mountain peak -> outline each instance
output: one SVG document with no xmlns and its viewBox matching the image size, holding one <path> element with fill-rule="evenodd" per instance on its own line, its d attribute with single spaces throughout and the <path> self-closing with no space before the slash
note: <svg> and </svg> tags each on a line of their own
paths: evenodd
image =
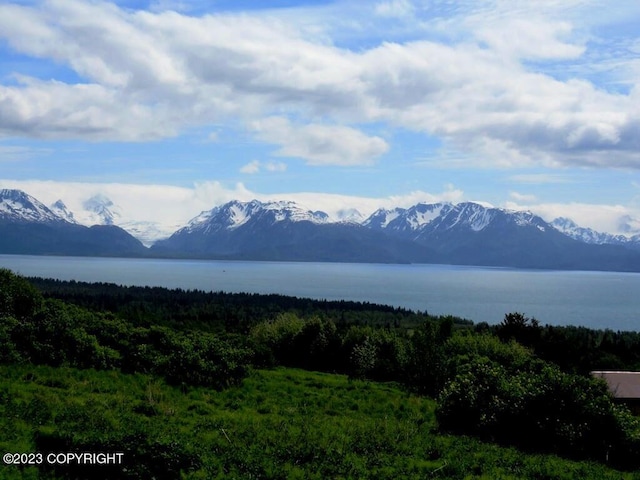
<svg viewBox="0 0 640 480">
<path fill-rule="evenodd" d="M 53 212 L 62 218 L 71 223 L 78 223 L 74 217 L 73 213 L 69 210 L 65 203 L 60 199 L 54 203 L 49 207 Z"/>
<path fill-rule="evenodd" d="M 337 219 L 341 222 L 350 223 L 354 223 L 358 224 L 362 223 L 365 219 L 361 213 L 357 209 L 353 208 L 345 208 L 339 209 L 336 213 Z"/>
<path fill-rule="evenodd" d="M 118 207 L 113 202 L 113 201 L 103 194 L 99 193 L 92 196 L 83 202 L 82 206 L 86 212 L 88 212 L 88 221 L 82 222 L 85 223 L 108 225 L 115 225 L 121 215 Z"/>
<path fill-rule="evenodd" d="M 14 189 L 2 189 L 0 192 L 0 219 L 4 220 L 22 222 L 48 223 L 66 221 L 59 216 L 46 206 L 33 197 L 20 190 Z"/>
<path fill-rule="evenodd" d="M 390 210 L 386 209 L 379 209 L 363 222 L 364 226 L 377 229 L 387 229 L 398 232 L 403 232 L 407 233 L 416 231 L 438 218 L 443 212 L 449 210 L 454 207 L 449 203 L 419 203 L 408 208 L 403 208 L 397 207 Z"/>
<path fill-rule="evenodd" d="M 262 202 L 255 199 L 248 202 L 243 202 L 235 200 L 216 207 L 208 211 L 203 212 L 189 222 L 186 228 L 190 231 L 201 230 L 205 232 L 224 229 L 231 230 L 236 229 L 249 222 L 261 220 L 273 223 L 285 221 L 297 222 L 302 221 L 309 221 L 313 223 L 326 223 L 330 220 L 325 212 L 305 210 L 293 201 L 274 201 Z"/>
<path fill-rule="evenodd" d="M 598 232 L 590 228 L 581 227 L 572 220 L 565 217 L 558 217 L 551 222 L 551 224 L 555 229 L 572 238 L 588 244 L 624 244 L 635 241 L 634 237 L 630 239 L 622 235 L 616 235 Z"/>
</svg>

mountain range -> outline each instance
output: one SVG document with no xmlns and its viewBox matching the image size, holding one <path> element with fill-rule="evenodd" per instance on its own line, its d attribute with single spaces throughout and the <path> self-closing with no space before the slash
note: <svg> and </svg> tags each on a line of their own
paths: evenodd
<svg viewBox="0 0 640 480">
<path fill-rule="evenodd" d="M 11 254 L 87 255 L 98 256 L 134 256 L 146 254 L 146 249 L 141 242 L 124 230 L 114 225 L 99 225 L 87 226 L 77 223 L 62 201 L 57 201 L 51 209 L 21 190 L 2 189 L 0 193 L 0 253 Z"/>
<path fill-rule="evenodd" d="M 48 207 L 24 192 L 17 190 L 0 190 L 0 253 L 80 255 L 106 255 L 289 261 L 318 261 L 396 263 L 437 263 L 529 268 L 640 271 L 640 236 L 630 237 L 611 235 L 580 227 L 569 219 L 561 218 L 549 223 L 529 212 L 488 207 L 475 203 L 420 203 L 409 208 L 380 209 L 367 217 L 346 205 L 339 219 L 334 219 L 324 212 L 305 209 L 293 202 L 232 201 L 201 213 L 167 238 L 157 240 L 147 247 L 133 235 L 145 233 L 144 223 L 138 222 L 118 225 L 120 214 L 109 198 L 96 196 L 86 201 L 84 213 L 70 212 L 61 199 Z M 95 222 L 101 225 L 86 226 L 77 221 L 79 217 Z"/>
</svg>

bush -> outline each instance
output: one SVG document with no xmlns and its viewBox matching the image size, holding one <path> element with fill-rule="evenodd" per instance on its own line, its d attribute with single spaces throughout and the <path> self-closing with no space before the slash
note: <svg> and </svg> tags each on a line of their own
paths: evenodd
<svg viewBox="0 0 640 480">
<path fill-rule="evenodd" d="M 9 269 L 0 268 L 0 317 L 7 316 L 13 316 L 19 319 L 27 318 L 33 316 L 41 308 L 43 300 L 40 292 L 25 279 L 14 274 Z"/>
<path fill-rule="evenodd" d="M 460 368 L 456 375 L 441 392 L 436 414 L 441 429 L 461 434 L 473 434 L 485 439 L 528 449 L 548 451 L 580 458 L 587 458 L 603 461 L 609 457 L 621 465 L 638 464 L 638 458 L 631 455 L 639 445 L 634 436 L 640 426 L 637 420 L 630 418 L 627 412 L 615 406 L 605 384 L 595 379 L 564 373 L 550 364 L 533 363 L 535 369 L 512 371 L 499 363 L 486 357 L 476 357 Z"/>
<path fill-rule="evenodd" d="M 166 327 L 138 327 L 125 320 L 115 318 L 111 315 L 94 312 L 56 300 L 43 300 L 38 292 L 26 281 L 0 268 L 0 341 L 3 345 L 0 355 L 0 363 L 30 363 L 38 365 L 67 366 L 81 368 L 108 369 L 119 368 L 127 372 L 153 373 L 164 376 L 173 383 L 193 385 L 204 385 L 220 388 L 238 383 L 247 375 L 250 356 L 246 349 L 236 347 L 212 333 L 176 331 Z"/>
</svg>

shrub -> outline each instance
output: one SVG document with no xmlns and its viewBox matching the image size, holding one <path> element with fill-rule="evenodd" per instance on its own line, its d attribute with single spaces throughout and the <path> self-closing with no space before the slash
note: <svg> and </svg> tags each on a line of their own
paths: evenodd
<svg viewBox="0 0 640 480">
<path fill-rule="evenodd" d="M 637 456 L 633 458 L 632 453 L 639 447 L 635 436 L 640 424 L 629 417 L 627 412 L 615 407 L 605 385 L 598 380 L 561 372 L 555 365 L 535 363 L 533 369 L 511 370 L 497 362 L 486 357 L 475 357 L 460 368 L 455 376 L 441 392 L 436 413 L 440 428 L 447 431 L 476 435 L 489 440 L 530 449 L 558 453 L 580 458 L 587 458 L 603 461 L 610 455 L 619 464 L 638 464 Z"/>
</svg>

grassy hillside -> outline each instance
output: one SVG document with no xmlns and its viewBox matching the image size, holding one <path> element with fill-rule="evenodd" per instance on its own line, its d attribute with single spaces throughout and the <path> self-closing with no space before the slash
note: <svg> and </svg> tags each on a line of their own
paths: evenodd
<svg viewBox="0 0 640 480">
<path fill-rule="evenodd" d="M 487 444 L 470 438 L 437 434 L 435 426 L 435 401 L 410 394 L 392 384 L 350 380 L 346 376 L 286 369 L 253 372 L 242 385 L 217 392 L 200 386 L 186 391 L 149 375 L 65 368 L 16 366 L 0 368 L 0 449 L 4 452 L 88 451 L 123 452 L 124 465 L 47 468 L 0 466 L 0 479 L 75 478 L 200 478 L 204 479 L 225 478 L 348 478 L 395 479 L 399 478 L 626 479 L 640 478 L 640 474 L 616 472 L 598 464 L 570 461 L 549 455 L 525 455 L 514 449 Z"/>
</svg>

